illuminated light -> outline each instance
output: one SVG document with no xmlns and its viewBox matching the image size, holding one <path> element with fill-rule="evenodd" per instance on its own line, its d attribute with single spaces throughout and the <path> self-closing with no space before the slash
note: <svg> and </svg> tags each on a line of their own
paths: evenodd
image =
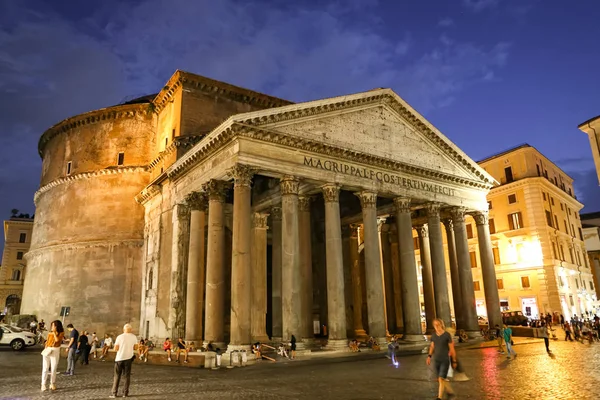
<svg viewBox="0 0 600 400">
<path fill-rule="evenodd" d="M 395 350 L 393 353 L 392 351 L 391 357 L 393 365 L 397 368 L 399 367 L 399 362 L 400 361 L 396 360 Z"/>
</svg>

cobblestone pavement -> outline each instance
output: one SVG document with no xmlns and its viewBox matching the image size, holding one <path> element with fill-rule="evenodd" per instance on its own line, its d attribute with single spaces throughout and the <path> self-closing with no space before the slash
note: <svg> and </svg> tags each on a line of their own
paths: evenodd
<svg viewBox="0 0 600 400">
<path fill-rule="evenodd" d="M 432 376 L 425 364 L 426 355 L 400 357 L 400 367 L 394 368 L 388 359 L 367 352 L 363 356 L 327 358 L 271 363 L 263 362 L 256 366 L 215 371 L 199 369 L 144 365 L 137 363 L 133 366 L 131 392 L 132 398 L 147 399 L 312 399 L 435 399 L 436 383 L 429 380 Z M 567 343 L 561 340 L 551 342 L 552 356 L 546 354 L 542 340 L 537 343 L 514 346 L 519 356 L 511 362 L 493 348 L 475 349 L 459 349 L 458 354 L 471 380 L 453 383 L 459 399 L 600 399 L 600 344 Z M 61 376 L 57 378 L 57 392 L 40 393 L 41 358 L 38 348 L 19 353 L 2 348 L 0 352 L 0 399 L 99 399 L 109 397 L 112 380 L 112 363 L 93 362 L 88 366 L 78 366 L 74 377 Z M 65 369 L 66 361 L 61 359 L 59 371 Z"/>
</svg>

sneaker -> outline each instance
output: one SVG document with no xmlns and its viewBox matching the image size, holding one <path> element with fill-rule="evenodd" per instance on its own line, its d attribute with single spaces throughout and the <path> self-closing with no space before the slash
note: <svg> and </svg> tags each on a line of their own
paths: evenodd
<svg viewBox="0 0 600 400">
<path fill-rule="evenodd" d="M 44 384 L 42 384 L 41 387 L 41 391 L 43 392 L 47 391 L 47 386 Z"/>
<path fill-rule="evenodd" d="M 184 363 L 188 363 L 188 361 L 186 360 L 184 360 Z"/>
<path fill-rule="evenodd" d="M 511 359 L 510 355 L 506 357 L 508 358 L 506 359 L 510 360 Z"/>
<path fill-rule="evenodd" d="M 145 362 L 149 361 L 148 360 L 147 356 L 144 361 Z"/>
<path fill-rule="evenodd" d="M 169 357 L 168 360 L 170 362 L 173 360 Z"/>
<path fill-rule="evenodd" d="M 53 384 L 50 385 L 50 390 L 53 391 L 55 391 L 56 390 L 56 386 Z"/>
<path fill-rule="evenodd" d="M 110 395 L 109 398 L 116 398 L 116 395 Z"/>
</svg>

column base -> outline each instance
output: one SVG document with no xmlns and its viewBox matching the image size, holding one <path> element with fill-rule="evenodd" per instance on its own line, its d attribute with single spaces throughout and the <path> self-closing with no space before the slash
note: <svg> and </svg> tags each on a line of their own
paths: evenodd
<svg viewBox="0 0 600 400">
<path fill-rule="evenodd" d="M 263 335 L 255 337 L 252 338 L 252 343 L 260 342 L 261 343 L 267 343 L 271 340 L 269 338 L 266 334 L 264 335 Z"/>
<path fill-rule="evenodd" d="M 350 351 L 349 345 L 349 341 L 346 339 L 329 339 L 327 343 L 324 347 L 325 350 L 340 351 Z"/>
<path fill-rule="evenodd" d="M 387 338 L 388 337 L 376 337 L 375 339 L 379 345 L 381 349 L 387 348 L 388 343 Z"/>
<path fill-rule="evenodd" d="M 362 337 L 366 337 L 368 336 L 366 331 L 363 329 L 358 329 L 360 330 L 355 330 L 355 337 L 357 338 Z"/>
<path fill-rule="evenodd" d="M 404 334 L 401 339 L 402 341 L 407 342 L 425 342 L 426 340 L 425 336 L 421 334 L 422 335 L 416 334 Z"/>
<path fill-rule="evenodd" d="M 477 330 L 478 331 L 465 331 L 467 335 L 470 339 L 475 339 L 482 338 L 481 331 Z"/>
<path fill-rule="evenodd" d="M 317 343 L 314 337 L 310 337 L 308 338 L 302 338 L 302 340 L 296 344 L 299 349 L 301 345 L 303 349 L 315 349 L 313 348 L 317 347 Z"/>
<path fill-rule="evenodd" d="M 227 347 L 227 353 L 229 353 L 233 351 L 247 351 L 247 352 L 251 351 L 251 345 L 243 345 L 233 344 L 229 344 Z"/>
<path fill-rule="evenodd" d="M 273 336 L 272 338 L 271 336 L 270 342 L 275 343 L 281 343 L 283 342 L 283 338 L 280 336 Z"/>
</svg>

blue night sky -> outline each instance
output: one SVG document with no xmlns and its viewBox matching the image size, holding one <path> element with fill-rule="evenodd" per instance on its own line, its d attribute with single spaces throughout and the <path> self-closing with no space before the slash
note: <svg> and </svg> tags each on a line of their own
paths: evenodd
<svg viewBox="0 0 600 400">
<path fill-rule="evenodd" d="M 587 137 L 576 125 L 600 113 L 600 60 L 598 24 L 600 1 L 513 0 L 439 0 L 405 1 L 379 0 L 298 1 L 172 0 L 124 1 L 2 1 L 0 11 L 0 218 L 8 218 L 11 208 L 33 213 L 33 195 L 39 184 L 41 161 L 37 153 L 37 140 L 44 130 L 60 120 L 78 113 L 115 104 L 134 97 L 159 91 L 177 68 L 295 101 L 304 101 L 390 86 L 475 160 L 528 141 L 575 178 L 576 195 L 586 205 L 584 212 L 600 210 L 600 194 Z"/>
</svg>

